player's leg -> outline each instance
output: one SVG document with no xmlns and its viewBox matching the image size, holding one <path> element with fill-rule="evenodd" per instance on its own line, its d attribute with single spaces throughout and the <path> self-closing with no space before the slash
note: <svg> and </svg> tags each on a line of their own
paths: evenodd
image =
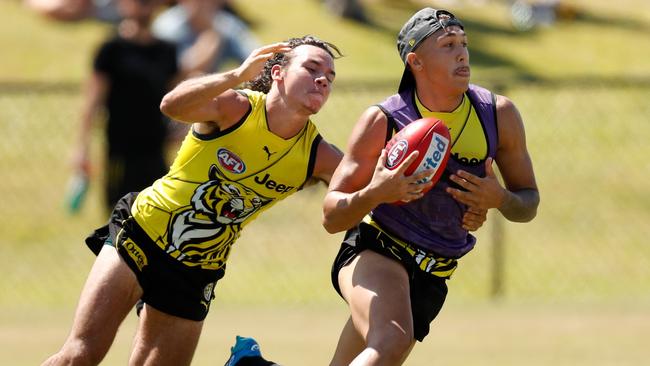
<svg viewBox="0 0 650 366">
<path fill-rule="evenodd" d="M 134 274 L 124 262 L 112 246 L 103 246 L 90 272 L 80 298 L 76 312 L 71 332 L 60 351 L 45 361 L 44 365 L 98 365 L 109 349 L 114 339 L 119 326 L 143 293 Z"/>
<path fill-rule="evenodd" d="M 411 315 L 409 280 L 407 272 L 399 262 L 372 251 L 364 250 L 350 264 L 342 268 L 339 273 L 339 285 L 344 298 L 348 302 L 351 313 L 352 324 L 358 335 L 364 339 L 366 346 L 350 364 L 355 365 L 400 365 L 410 352 L 414 343 L 412 313 Z M 351 355 L 358 349 L 358 342 L 353 342 L 349 345 L 338 345 L 337 353 L 342 359 Z M 348 330 L 344 336 L 354 339 Z"/>
<path fill-rule="evenodd" d="M 334 355 L 330 363 L 330 366 L 349 365 L 352 360 L 366 348 L 365 340 L 353 325 L 352 317 L 349 317 L 340 335 Z"/>
<path fill-rule="evenodd" d="M 131 357 L 129 363 L 133 365 L 172 365 L 177 366 L 190 365 L 202 330 L 203 322 L 176 317 L 157 310 L 146 304 L 140 313 L 140 322 L 135 337 Z"/>
</svg>

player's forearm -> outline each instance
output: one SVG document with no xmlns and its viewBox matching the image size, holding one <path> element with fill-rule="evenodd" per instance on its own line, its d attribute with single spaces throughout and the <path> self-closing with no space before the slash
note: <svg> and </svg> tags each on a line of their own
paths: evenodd
<svg viewBox="0 0 650 366">
<path fill-rule="evenodd" d="M 505 218 L 514 222 L 527 222 L 532 220 L 536 215 L 539 202 L 539 193 L 537 189 L 521 189 L 523 190 L 511 191 L 507 191 L 504 199 L 502 203 L 498 208 Z"/>
<path fill-rule="evenodd" d="M 180 120 L 184 120 L 184 116 L 189 114 L 211 102 L 212 100 L 228 90 L 236 87 L 245 81 L 240 76 L 240 72 L 236 69 L 227 72 L 203 76 L 186 80 L 182 82 L 171 91 L 165 95 L 161 103 L 160 108 L 163 113 L 172 118 Z"/>
<path fill-rule="evenodd" d="M 323 211 L 323 227 L 330 233 L 335 233 L 349 229 L 361 221 L 365 215 L 377 206 L 377 203 L 370 192 L 366 189 L 352 193 L 345 193 L 336 191 L 332 191 L 328 193 L 325 199 Z"/>
</svg>

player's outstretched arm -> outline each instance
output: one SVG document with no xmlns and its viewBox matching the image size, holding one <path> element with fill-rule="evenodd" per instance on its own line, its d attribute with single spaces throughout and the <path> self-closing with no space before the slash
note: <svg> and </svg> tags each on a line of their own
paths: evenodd
<svg viewBox="0 0 650 366">
<path fill-rule="evenodd" d="M 246 98 L 237 93 L 232 89 L 256 77 L 262 70 L 266 61 L 275 54 L 289 51 L 290 47 L 285 43 L 276 43 L 255 49 L 248 58 L 238 67 L 229 71 L 194 78 L 183 81 L 170 92 L 164 96 L 160 106 L 161 111 L 174 120 L 190 123 L 197 122 L 219 122 L 224 121 L 228 122 L 244 114 L 248 106 Z"/>
</svg>

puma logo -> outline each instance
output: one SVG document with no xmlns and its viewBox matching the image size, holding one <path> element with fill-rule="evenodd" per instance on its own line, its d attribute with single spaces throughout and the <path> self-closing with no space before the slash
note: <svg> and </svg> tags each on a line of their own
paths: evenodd
<svg viewBox="0 0 650 366">
<path fill-rule="evenodd" d="M 278 152 L 271 152 L 269 148 L 267 147 L 269 146 L 264 146 L 263 149 L 267 155 L 267 160 L 270 160 L 271 156 L 276 153 Z"/>
</svg>

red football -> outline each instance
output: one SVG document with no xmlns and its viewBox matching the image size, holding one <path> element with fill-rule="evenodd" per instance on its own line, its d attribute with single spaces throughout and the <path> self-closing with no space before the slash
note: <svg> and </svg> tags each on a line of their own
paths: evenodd
<svg viewBox="0 0 650 366">
<path fill-rule="evenodd" d="M 407 125 L 396 134 L 392 138 L 386 145 L 387 154 L 386 167 L 391 170 L 396 169 L 404 159 L 414 151 L 419 151 L 419 154 L 415 161 L 406 169 L 405 175 L 409 175 L 421 172 L 428 169 L 432 169 L 432 174 L 423 180 L 437 182 L 443 173 L 450 154 L 450 135 L 448 129 L 443 121 L 433 118 L 423 118 L 412 122 Z"/>
</svg>

